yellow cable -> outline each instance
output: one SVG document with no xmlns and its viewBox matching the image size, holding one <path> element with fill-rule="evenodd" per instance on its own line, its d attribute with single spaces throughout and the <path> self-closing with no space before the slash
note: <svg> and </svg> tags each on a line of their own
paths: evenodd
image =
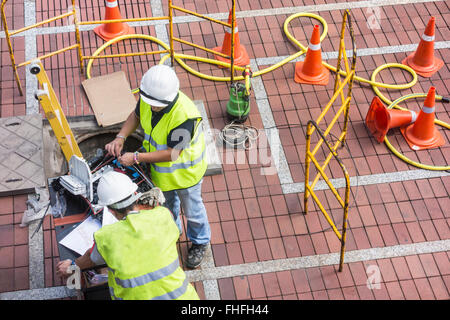
<svg viewBox="0 0 450 320">
<path fill-rule="evenodd" d="M 388 63 L 380 66 L 373 72 L 370 80 L 355 75 L 354 80 L 362 82 L 371 85 L 376 95 L 392 108 L 407 110 L 397 105 L 401 102 L 412 97 L 421 97 L 425 94 L 418 94 L 408 95 L 396 100 L 394 104 L 385 96 L 381 93 L 380 88 L 399 90 L 410 88 L 417 83 L 417 75 L 415 71 L 408 66 L 397 63 Z M 321 43 L 326 36 L 328 31 L 328 26 L 325 20 L 321 16 L 311 13 L 304 12 L 290 15 L 284 22 L 283 28 L 286 35 L 293 45 L 301 49 L 296 53 L 271 66 L 253 73 L 251 77 L 256 77 L 272 71 L 276 69 L 306 53 L 307 47 L 303 46 L 299 41 L 292 36 L 288 29 L 289 24 L 293 19 L 301 17 L 309 17 L 317 20 L 323 25 L 323 31 L 320 38 Z M 224 82 L 231 81 L 231 77 L 222 77 L 207 75 L 195 70 L 186 64 L 183 60 L 189 60 L 213 64 L 223 67 L 230 68 L 230 64 L 213 59 L 175 53 L 174 58 L 185 70 L 199 77 L 207 80 Z M 375 81 L 376 75 L 381 71 L 388 68 L 400 68 L 410 73 L 413 78 L 409 83 L 399 85 L 382 83 Z M 157 43 L 166 50 L 170 50 L 169 46 L 159 39 L 151 36 L 140 34 L 134 34 L 120 36 L 105 43 L 94 52 L 93 56 L 97 56 L 110 45 L 126 39 L 140 39 L 149 40 Z M 398 157 L 408 163 L 417 167 L 429 170 L 450 170 L 449 166 L 430 166 L 415 162 L 409 159 L 397 151 L 390 143 L 386 137 L 385 142 L 388 148 Z M 94 59 L 90 58 L 87 67 L 87 78 L 91 77 L 91 70 Z M 450 129 L 450 125 L 442 121 L 435 119 L 435 123 L 447 129 Z M 325 62 L 322 62 L 325 67 L 336 73 L 336 67 L 332 66 Z M 168 54 L 161 58 L 160 65 L 171 56 Z M 245 80 L 243 76 L 237 76 L 233 79 L 237 81 Z M 236 70 L 243 71 L 245 67 L 235 66 Z M 345 70 L 340 70 L 340 74 L 345 77 L 347 74 Z M 441 100 L 442 96 L 436 96 L 436 99 Z M 135 93 L 139 90 L 135 89 L 131 92 Z"/>
<path fill-rule="evenodd" d="M 437 171 L 443 171 L 450 170 L 450 166 L 436 166 L 428 165 L 416 162 L 408 158 L 397 150 L 388 140 L 387 136 L 385 136 L 384 142 L 389 149 L 399 158 L 409 164 L 417 167 L 423 169 Z M 422 98 L 428 95 L 425 93 L 413 93 L 415 94 L 410 94 L 402 97 L 389 104 L 388 109 L 395 108 L 402 110 L 407 110 L 407 109 L 399 107 L 398 104 L 408 99 L 415 98 Z M 435 119 L 435 123 L 444 127 L 447 129 L 450 129 L 450 125 L 444 122 Z M 439 95 L 436 95 L 436 100 L 439 101 L 443 99 L 443 97 Z"/>
</svg>

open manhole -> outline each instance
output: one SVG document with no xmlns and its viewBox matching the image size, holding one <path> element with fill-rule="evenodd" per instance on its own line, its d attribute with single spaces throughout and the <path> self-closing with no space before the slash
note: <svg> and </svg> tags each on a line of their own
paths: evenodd
<svg viewBox="0 0 450 320">
<path fill-rule="evenodd" d="M 113 140 L 120 131 L 122 124 L 106 127 L 106 128 L 98 126 L 94 116 L 80 116 L 76 117 L 67 117 L 70 127 L 78 144 L 84 159 L 88 160 L 96 156 L 97 149 L 104 149 L 105 145 Z M 52 178 L 67 174 L 68 169 L 68 165 L 51 127 L 47 120 L 44 120 L 43 125 L 44 157 L 44 169 L 46 178 Z M 207 144 L 208 168 L 205 175 L 209 175 L 222 174 L 222 167 L 220 162 L 217 157 L 210 156 L 216 153 L 214 141 L 209 137 L 206 138 Z M 124 147 L 124 152 L 133 152 L 141 148 L 144 137 L 143 131 L 139 126 L 138 130 L 127 138 Z"/>
<path fill-rule="evenodd" d="M 120 130 L 122 125 L 112 126 L 105 128 L 98 126 L 93 116 L 84 116 L 82 117 L 73 117 L 67 119 L 80 149 L 84 159 L 88 160 L 96 156 L 97 149 L 104 149 L 105 145 L 113 140 Z M 44 121 L 43 129 L 44 145 L 44 168 L 47 179 L 67 174 L 68 169 L 68 165 L 51 127 L 47 121 Z M 142 146 L 143 136 L 142 132 L 138 130 L 127 139 L 124 146 L 124 152 L 134 152 Z"/>
</svg>

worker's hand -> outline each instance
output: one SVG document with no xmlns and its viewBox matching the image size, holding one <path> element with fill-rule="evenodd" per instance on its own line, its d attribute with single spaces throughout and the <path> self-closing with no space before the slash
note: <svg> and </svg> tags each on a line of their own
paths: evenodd
<svg viewBox="0 0 450 320">
<path fill-rule="evenodd" d="M 151 207 L 155 207 L 159 205 L 163 205 L 165 201 L 165 198 L 163 193 L 161 189 L 157 187 L 155 187 L 150 190 L 142 194 L 138 202 L 140 204 L 146 205 Z"/>
<path fill-rule="evenodd" d="M 128 152 L 126 154 L 125 152 L 122 156 L 118 157 L 118 161 L 124 166 L 131 166 L 135 163 L 134 158 L 134 153 Z"/>
<path fill-rule="evenodd" d="M 66 260 L 60 261 L 56 266 L 57 269 L 56 274 L 61 277 L 67 277 L 71 275 L 72 273 L 73 272 L 69 272 L 68 269 L 70 266 L 72 262 L 70 259 L 68 259 Z"/>
<path fill-rule="evenodd" d="M 115 138 L 114 140 L 106 145 L 105 144 L 105 149 L 107 152 L 115 157 L 119 157 L 123 148 L 124 144 L 124 139 L 122 138 Z"/>
</svg>

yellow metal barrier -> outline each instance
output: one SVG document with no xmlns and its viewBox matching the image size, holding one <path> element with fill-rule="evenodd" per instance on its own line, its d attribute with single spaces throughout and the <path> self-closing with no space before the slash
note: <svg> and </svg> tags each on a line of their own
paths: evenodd
<svg viewBox="0 0 450 320">
<path fill-rule="evenodd" d="M 338 157 L 337 150 L 340 146 L 344 145 L 348 127 L 349 111 L 353 81 L 355 75 L 356 51 L 354 36 L 350 13 L 347 9 L 344 13 L 341 31 L 337 68 L 334 90 L 334 94 L 315 122 L 311 120 L 307 124 L 306 139 L 305 181 L 304 204 L 305 215 L 308 213 L 308 200 L 310 195 L 316 203 L 338 238 L 341 242 L 341 253 L 340 258 L 339 271 L 342 271 L 344 259 L 346 235 L 348 212 L 350 186 L 348 173 L 342 162 Z M 323 178 L 343 209 L 344 213 L 342 229 L 342 234 L 340 233 L 335 224 L 314 192 L 314 188 L 320 177 Z M 345 196 L 343 200 L 325 173 L 326 168 L 332 157 L 337 160 L 343 171 L 346 181 Z M 333 104 L 340 95 L 342 104 L 328 126 L 323 132 L 318 126 L 330 109 Z M 339 118 L 343 114 L 344 120 L 344 127 L 337 141 L 332 146 L 327 140 L 327 136 Z M 348 21 L 352 41 L 353 53 L 351 68 L 348 63 L 346 54 L 344 38 L 347 21 Z M 326 146 L 330 151 L 323 164 L 319 163 L 315 156 L 324 141 Z M 311 151 L 311 136 L 316 131 L 321 136 L 315 147 Z M 310 185 L 310 167 L 312 161 L 318 172 Z M 347 75 L 342 82 L 340 72 L 342 59 L 344 59 L 344 63 Z M 344 89 L 347 84 L 348 86 L 347 96 L 344 96 Z"/>
<path fill-rule="evenodd" d="M 72 11 L 44 20 L 32 25 L 10 32 L 9 31 L 6 19 L 5 6 L 8 0 L 3 0 L 1 4 L 1 17 L 3 24 L 5 35 L 7 42 L 12 66 L 15 78 L 17 84 L 19 89 L 20 95 L 23 95 L 23 91 L 18 73 L 16 68 L 30 64 L 31 60 L 16 65 L 13 49 L 11 41 L 11 37 L 18 34 L 37 27 L 59 20 L 73 16 L 75 26 L 76 38 L 77 44 L 75 44 L 37 58 L 38 59 L 44 59 L 59 53 L 67 51 L 76 48 L 78 49 L 78 54 L 80 61 L 80 70 L 83 74 L 83 65 L 81 49 L 81 45 L 79 33 L 77 17 L 76 12 L 75 0 L 71 0 L 72 2 Z"/>
<path fill-rule="evenodd" d="M 1 7 L 1 16 L 3 23 L 5 35 L 7 42 L 15 79 L 19 89 L 20 95 L 23 95 L 23 90 L 17 70 L 21 67 L 28 65 L 35 59 L 41 60 L 72 49 L 77 49 L 80 68 L 80 72 L 83 73 L 84 69 L 83 65 L 85 60 L 122 57 L 170 53 L 173 66 L 175 55 L 173 45 L 173 41 L 177 41 L 229 59 L 230 59 L 231 83 L 234 79 L 234 72 L 235 68 L 234 61 L 234 41 L 235 19 L 235 0 L 232 1 L 232 20 L 231 24 L 205 16 L 178 6 L 174 6 L 171 0 L 169 0 L 169 16 L 153 17 L 133 18 L 106 20 L 78 21 L 75 0 L 71 0 L 72 4 L 72 10 L 66 13 L 44 20 L 32 25 L 10 32 L 6 20 L 5 6 L 8 0 L 2 0 Z M 86 25 L 125 22 L 135 22 L 150 21 L 152 20 L 169 20 L 170 36 L 170 48 L 165 50 L 146 52 L 128 53 L 109 55 L 95 55 L 83 56 L 81 43 L 79 25 Z M 76 38 L 76 44 L 48 53 L 28 61 L 16 64 L 12 45 L 11 41 L 11 37 L 18 34 L 67 17 L 73 17 L 74 21 Z M 174 37 L 173 32 L 173 9 L 208 20 L 222 25 L 231 28 L 232 37 L 231 40 L 231 56 L 204 47 L 178 38 Z M 218 62 L 217 60 L 212 60 Z"/>
<path fill-rule="evenodd" d="M 169 11 L 170 29 L 169 27 L 170 51 L 171 62 L 174 66 L 175 54 L 173 46 L 173 40 L 205 51 L 211 53 L 221 56 L 225 58 L 230 59 L 231 83 L 235 82 L 234 81 L 234 74 L 235 70 L 234 59 L 234 52 L 235 48 L 234 43 L 236 20 L 236 1 L 232 0 L 232 4 L 231 15 L 232 19 L 231 24 L 218 20 L 212 18 L 174 5 L 172 4 L 172 0 L 169 0 Z M 177 10 L 191 15 L 208 20 L 212 22 L 220 24 L 231 29 L 231 49 L 230 56 L 222 53 L 181 39 L 177 38 L 173 36 L 173 10 Z"/>
<path fill-rule="evenodd" d="M 72 132 L 56 95 L 40 60 L 35 60 L 31 62 L 30 72 L 36 76 L 42 90 L 36 91 L 35 96 L 40 103 L 50 124 L 60 146 L 67 161 L 69 161 L 74 154 L 82 158 L 81 152 Z"/>
</svg>

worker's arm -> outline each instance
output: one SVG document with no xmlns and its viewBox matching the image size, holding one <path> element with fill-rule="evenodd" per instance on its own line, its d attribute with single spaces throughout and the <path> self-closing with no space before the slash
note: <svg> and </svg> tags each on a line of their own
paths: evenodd
<svg viewBox="0 0 450 320">
<path fill-rule="evenodd" d="M 134 111 L 130 113 L 130 114 L 125 122 L 122 127 L 116 138 L 105 146 L 105 150 L 110 154 L 116 157 L 120 156 L 126 138 L 130 135 L 136 130 L 139 125 L 140 121 Z"/>
<path fill-rule="evenodd" d="M 189 119 L 171 131 L 167 138 L 167 149 L 137 154 L 137 159 L 133 153 L 126 153 L 118 159 L 121 164 L 126 166 L 130 166 L 135 163 L 136 160 L 139 162 L 155 163 L 162 162 L 173 162 L 177 160 L 182 150 L 190 146 L 196 122 L 196 119 Z"/>
<path fill-rule="evenodd" d="M 173 149 L 168 147 L 168 149 L 151 152 L 141 153 L 137 153 L 137 160 L 140 164 L 140 162 L 154 163 L 163 162 L 172 162 L 177 160 L 182 150 Z M 135 162 L 134 153 L 125 153 L 120 157 L 118 158 L 119 162 L 125 166 L 132 166 Z"/>
<path fill-rule="evenodd" d="M 96 265 L 90 258 L 90 253 L 91 249 L 89 249 L 85 252 L 86 253 L 75 260 L 75 263 L 81 270 L 86 269 L 92 268 Z M 68 259 L 58 262 L 57 266 L 57 275 L 64 277 L 66 276 L 70 276 L 73 272 L 68 272 L 68 267 L 72 264 L 72 260 Z"/>
</svg>

